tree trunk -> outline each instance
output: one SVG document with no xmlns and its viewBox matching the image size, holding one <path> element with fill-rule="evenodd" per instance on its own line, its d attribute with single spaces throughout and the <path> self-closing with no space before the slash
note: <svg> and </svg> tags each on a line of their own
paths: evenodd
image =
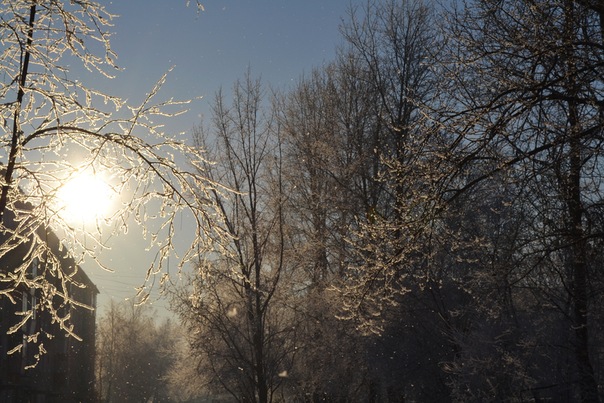
<svg viewBox="0 0 604 403">
<path fill-rule="evenodd" d="M 25 49 L 22 49 L 23 57 L 19 80 L 19 85 L 13 118 L 12 136 L 11 143 L 7 165 L 4 174 L 4 183 L 0 195 L 0 222 L 3 221 L 8 199 L 8 195 L 13 179 L 13 173 L 16 162 L 17 153 L 20 143 L 22 137 L 22 133 L 20 125 L 20 117 L 24 94 L 24 90 L 27 79 L 31 49 L 33 41 L 33 36 L 36 11 L 36 2 L 33 2 L 30 8 L 30 12 L 28 25 L 27 38 Z"/>
<path fill-rule="evenodd" d="M 575 357 L 578 369 L 579 383 L 582 402 L 599 402 L 597 387 L 593 369 L 590 359 L 589 346 L 588 319 L 588 286 L 587 265 L 585 259 L 587 247 L 582 221 L 583 215 L 582 209 L 580 184 L 581 176 L 581 151 L 580 140 L 573 135 L 570 146 L 570 167 L 568 200 L 569 218 L 569 239 L 571 246 L 570 266 L 573 278 L 573 325 L 576 338 Z M 575 108 L 571 107 L 571 119 Z"/>
<path fill-rule="evenodd" d="M 590 361 L 588 323 L 588 282 L 586 258 L 587 243 L 583 227 L 583 211 L 581 189 L 582 161 L 581 126 L 579 119 L 579 109 L 576 100 L 579 92 L 576 80 L 577 73 L 576 58 L 574 49 L 575 37 L 575 23 L 576 19 L 573 1 L 569 0 L 566 5 L 565 25 L 567 44 L 567 67 L 568 85 L 567 89 L 570 101 L 568 102 L 569 146 L 569 169 L 565 195 L 568 208 L 568 231 L 570 250 L 570 258 L 569 265 L 572 277 L 573 324 L 575 336 L 575 358 L 578 371 L 578 380 L 581 398 L 581 402 L 599 402 L 598 391 L 593 368 Z"/>
</svg>

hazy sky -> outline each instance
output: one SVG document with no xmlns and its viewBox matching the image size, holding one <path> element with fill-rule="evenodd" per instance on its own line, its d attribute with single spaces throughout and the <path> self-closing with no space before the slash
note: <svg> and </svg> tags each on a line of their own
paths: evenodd
<svg viewBox="0 0 604 403">
<path fill-rule="evenodd" d="M 209 103 L 219 88 L 229 91 L 234 81 L 242 77 L 249 66 L 254 76 L 261 76 L 264 83 L 283 89 L 293 83 L 304 73 L 334 59 L 336 46 L 341 43 L 339 26 L 346 17 L 351 4 L 362 4 L 363 0 L 202 0 L 205 11 L 197 14 L 194 2 L 187 8 L 185 0 L 116 0 L 102 2 L 110 13 L 120 15 L 114 21 L 112 46 L 119 56 L 118 65 L 123 69 L 114 80 L 100 83 L 106 93 L 127 98 L 134 103 L 139 102 L 165 72 L 174 67 L 161 93 L 162 97 L 184 99 L 203 98 L 192 103 L 189 112 L 170 121 L 166 127 L 167 131 L 189 133 L 202 117 L 208 117 Z M 110 264 L 117 271 L 112 274 L 99 273 L 98 269 L 86 268 L 87 272 L 100 289 L 99 306 L 101 314 L 110 297 L 122 299 L 133 294 L 133 287 L 141 283 L 150 259 L 136 242 L 134 233 L 114 244 Z M 162 301 L 156 301 L 155 305 L 163 305 Z"/>
</svg>

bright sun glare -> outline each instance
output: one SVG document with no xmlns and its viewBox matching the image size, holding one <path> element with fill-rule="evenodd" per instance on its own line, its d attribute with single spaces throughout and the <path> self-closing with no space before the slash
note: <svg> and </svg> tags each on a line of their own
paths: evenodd
<svg viewBox="0 0 604 403">
<path fill-rule="evenodd" d="M 99 219 L 106 218 L 109 213 L 109 209 L 114 195 L 114 192 L 100 173 L 95 173 L 89 170 L 83 170 L 70 177 L 66 182 L 59 190 L 57 194 L 61 216 L 66 220 L 86 223 Z"/>
</svg>

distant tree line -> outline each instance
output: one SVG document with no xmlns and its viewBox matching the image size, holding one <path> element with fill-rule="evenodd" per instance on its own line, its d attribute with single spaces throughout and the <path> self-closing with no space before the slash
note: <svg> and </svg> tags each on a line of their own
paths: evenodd
<svg viewBox="0 0 604 403">
<path fill-rule="evenodd" d="M 195 129 L 195 140 L 207 163 L 199 168 L 215 186 L 208 194 L 216 208 L 215 224 L 220 230 L 211 253 L 202 254 L 186 285 L 172 290 L 173 310 L 181 316 L 190 355 L 173 369 L 190 375 L 170 378 L 191 393 L 229 394 L 240 402 L 297 401 L 301 402 L 500 401 L 598 401 L 604 396 L 603 281 L 604 206 L 601 162 L 604 115 L 604 6 L 591 0 L 519 1 L 474 0 L 444 8 L 423 0 L 383 0 L 353 9 L 341 29 L 344 41 L 334 61 L 301 77 L 294 87 L 272 92 L 249 72 L 233 86 L 232 95 L 216 94 L 212 117 Z M 199 389 L 186 389 L 193 381 Z"/>
<path fill-rule="evenodd" d="M 181 350 L 179 346 L 179 335 L 177 327 L 169 321 L 160 322 L 155 318 L 155 313 L 149 305 L 135 305 L 131 300 L 118 303 L 111 301 L 104 314 L 100 318 L 97 333 L 96 385 L 97 399 L 90 401 L 109 402 L 164 402 L 171 401 L 168 374 L 179 356 Z"/>
</svg>

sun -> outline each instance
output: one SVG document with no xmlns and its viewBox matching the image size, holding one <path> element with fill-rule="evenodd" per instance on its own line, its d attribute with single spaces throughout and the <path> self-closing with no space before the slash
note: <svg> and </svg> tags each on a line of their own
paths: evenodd
<svg viewBox="0 0 604 403">
<path fill-rule="evenodd" d="M 78 222 L 87 223 L 101 219 L 108 218 L 111 206 L 115 193 L 110 186 L 105 176 L 98 172 L 94 172 L 91 170 L 83 170 L 71 175 L 60 188 L 57 193 L 59 213 L 63 219 L 73 222 Z"/>
</svg>

